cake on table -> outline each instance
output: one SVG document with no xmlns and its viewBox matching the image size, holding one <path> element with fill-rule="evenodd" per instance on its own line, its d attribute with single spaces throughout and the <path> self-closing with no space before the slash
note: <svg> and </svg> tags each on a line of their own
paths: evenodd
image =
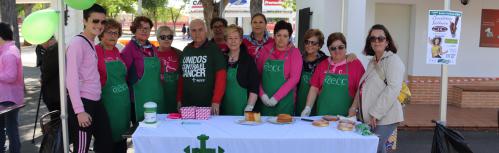
<svg viewBox="0 0 499 153">
<path fill-rule="evenodd" d="M 287 123 L 292 122 L 292 116 L 288 114 L 280 114 L 277 116 L 277 120 L 276 121 L 280 123 Z"/>
<path fill-rule="evenodd" d="M 244 113 L 245 117 L 245 121 L 254 122 L 261 122 L 261 117 L 259 112 L 246 112 Z"/>
</svg>

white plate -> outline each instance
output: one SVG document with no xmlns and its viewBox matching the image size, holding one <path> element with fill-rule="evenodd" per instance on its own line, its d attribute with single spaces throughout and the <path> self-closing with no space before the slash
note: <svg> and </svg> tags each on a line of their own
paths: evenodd
<svg viewBox="0 0 499 153">
<path fill-rule="evenodd" d="M 236 120 L 237 125 L 238 124 L 245 125 L 259 125 L 264 123 L 260 121 L 260 122 L 247 121 L 244 119 L 238 119 L 240 120 Z"/>
<path fill-rule="evenodd" d="M 292 121 L 290 122 L 285 123 L 277 122 L 277 117 L 270 117 L 266 120 L 269 122 L 275 124 L 291 124 L 295 122 L 296 120 L 296 118 L 292 118 Z"/>
</svg>

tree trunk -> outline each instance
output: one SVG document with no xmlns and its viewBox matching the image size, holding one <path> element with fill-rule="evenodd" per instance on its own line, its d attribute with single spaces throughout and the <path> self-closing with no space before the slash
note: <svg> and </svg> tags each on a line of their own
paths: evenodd
<svg viewBox="0 0 499 153">
<path fill-rule="evenodd" d="M 34 4 L 24 4 L 24 14 L 25 14 L 24 18 L 25 18 L 32 13 L 32 10 L 34 6 Z M 25 41 L 23 42 L 23 46 L 31 46 L 31 44 L 29 42 Z"/>
<path fill-rule="evenodd" d="M 262 13 L 262 0 L 251 0 L 250 3 L 250 12 L 251 16 L 252 16 L 257 13 Z"/>
<path fill-rule="evenodd" d="M 212 33 L 210 25 L 211 24 L 211 20 L 215 17 L 221 17 L 220 7 L 220 3 L 224 4 L 222 6 L 224 9 L 228 4 L 228 0 L 220 0 L 220 2 L 219 3 L 215 3 L 214 0 L 200 0 L 203 6 L 203 12 L 204 18 L 208 33 L 207 34 L 208 38 L 210 38 L 212 37 Z M 223 13 L 223 10 L 222 11 Z"/>
<path fill-rule="evenodd" d="M 7 23 L 8 23 L 13 26 L 14 41 L 16 42 L 16 46 L 20 49 L 19 31 L 17 20 L 17 15 L 16 4 L 15 0 L 1 0 L 0 3 L 0 7 L 1 21 Z"/>
<path fill-rule="evenodd" d="M 173 32 L 173 35 L 177 34 L 175 33 L 176 25 L 176 20 L 178 17 L 178 15 L 174 15 L 173 8 L 169 8 L 170 14 L 171 14 L 171 18 L 173 25 L 173 30 L 172 28 Z"/>
</svg>

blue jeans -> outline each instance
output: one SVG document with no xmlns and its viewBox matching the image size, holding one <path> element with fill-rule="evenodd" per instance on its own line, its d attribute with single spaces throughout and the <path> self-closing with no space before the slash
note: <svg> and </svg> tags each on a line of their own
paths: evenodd
<svg viewBox="0 0 499 153">
<path fill-rule="evenodd" d="M 7 134 L 9 141 L 9 147 L 10 153 L 20 153 L 21 144 L 20 141 L 18 125 L 18 117 L 19 109 L 15 109 L 7 113 L 0 115 L 0 153 L 4 153 L 7 151 L 5 150 L 6 134 Z M 6 102 L 1 102 L 4 103 Z"/>
<path fill-rule="evenodd" d="M 378 146 L 377 153 L 386 153 L 386 143 L 388 140 L 388 139 L 395 129 L 397 128 L 398 124 L 399 123 L 393 123 L 395 124 L 381 125 L 377 125 L 375 129 L 374 127 L 374 133 L 379 136 L 379 141 Z"/>
</svg>

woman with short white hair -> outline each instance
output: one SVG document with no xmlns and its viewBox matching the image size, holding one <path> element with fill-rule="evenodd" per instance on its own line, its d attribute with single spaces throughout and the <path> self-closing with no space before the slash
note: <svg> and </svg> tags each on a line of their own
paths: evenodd
<svg viewBox="0 0 499 153">
<path fill-rule="evenodd" d="M 182 86 L 182 81 L 178 79 L 179 77 L 179 59 L 181 55 L 181 51 L 178 49 L 171 46 L 174 38 L 174 31 L 170 27 L 166 26 L 160 26 L 157 30 L 156 35 L 159 45 L 158 50 L 158 55 L 160 62 L 161 68 L 160 72 L 164 93 L 164 97 L 166 108 L 166 113 L 173 113 L 177 112 L 177 104 L 178 100 L 177 97 L 178 88 Z"/>
</svg>

